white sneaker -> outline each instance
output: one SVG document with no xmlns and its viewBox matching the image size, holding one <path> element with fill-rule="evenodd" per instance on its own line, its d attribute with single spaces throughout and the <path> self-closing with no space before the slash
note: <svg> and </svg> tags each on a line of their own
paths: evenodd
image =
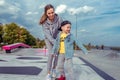
<svg viewBox="0 0 120 80">
<path fill-rule="evenodd" d="M 54 68 L 52 71 L 52 77 L 54 77 L 55 79 L 56 75 L 56 70 Z"/>
<path fill-rule="evenodd" d="M 52 80 L 51 75 L 52 74 L 48 74 L 46 77 L 46 80 Z"/>
</svg>

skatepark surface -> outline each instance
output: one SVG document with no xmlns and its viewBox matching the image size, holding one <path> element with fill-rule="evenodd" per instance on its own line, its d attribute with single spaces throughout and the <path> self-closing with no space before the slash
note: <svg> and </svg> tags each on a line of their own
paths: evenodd
<svg viewBox="0 0 120 80">
<path fill-rule="evenodd" d="M 40 51 L 42 50 L 38 48 L 24 48 L 22 49 L 16 50 L 11 53 L 5 53 L 5 51 L 0 51 L 0 80 L 47 80 L 45 79 L 46 75 L 47 57 L 47 52 L 44 53 Z M 88 52 L 90 53 L 86 55 L 84 54 L 80 51 L 75 51 L 74 57 L 73 60 L 73 64 L 74 72 L 75 80 L 120 80 L 120 75 L 119 77 L 120 71 L 120 52 L 111 50 L 101 50 L 93 49 Z"/>
</svg>

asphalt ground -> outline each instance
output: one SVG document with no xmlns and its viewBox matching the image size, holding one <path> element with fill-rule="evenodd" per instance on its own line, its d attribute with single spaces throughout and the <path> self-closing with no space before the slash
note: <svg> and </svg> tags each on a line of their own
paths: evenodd
<svg viewBox="0 0 120 80">
<path fill-rule="evenodd" d="M 45 50 L 45 52 L 42 50 L 38 48 L 39 49 L 27 48 L 28 49 L 24 48 L 25 49 L 20 49 L 13 51 L 11 52 L 13 53 L 5 53 L 3 50 L 0 54 L 0 80 L 46 80 L 46 74 L 47 60 L 47 56 L 48 54 Z M 109 69 L 109 67 L 108 63 L 106 64 L 102 64 L 108 62 L 111 63 L 107 60 L 111 59 L 110 60 L 114 58 L 108 58 L 111 56 L 107 54 L 111 52 L 110 51 L 96 50 L 91 50 L 90 54 L 86 55 L 85 55 L 80 51 L 75 51 L 75 57 L 73 58 L 73 62 L 74 74 L 75 80 L 119 80 L 120 78 L 117 76 L 119 76 L 119 69 L 120 71 L 119 65 L 117 65 L 117 68 L 116 67 L 116 65 L 114 64 L 112 69 L 115 69 L 113 68 L 118 69 L 118 70 L 113 70 L 110 71 L 106 69 L 108 67 Z M 118 64 L 120 64 L 119 61 L 117 56 L 117 60 L 115 58 L 114 60 L 119 63 L 115 63 Z M 116 75 L 111 74 L 112 71 L 117 71 L 116 74 Z M 100 58 L 103 57 L 101 61 L 102 65 L 101 63 L 102 66 L 100 66 Z M 105 60 L 104 62 L 102 61 L 103 59 Z M 105 54 L 102 53 L 106 53 L 106 57 Z M 99 61 L 97 61 L 98 59 Z M 98 64 L 99 62 L 99 66 Z"/>
</svg>

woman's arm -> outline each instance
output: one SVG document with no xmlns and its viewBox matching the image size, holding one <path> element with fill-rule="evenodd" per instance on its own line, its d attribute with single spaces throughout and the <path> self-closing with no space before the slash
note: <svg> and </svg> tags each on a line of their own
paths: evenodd
<svg viewBox="0 0 120 80">
<path fill-rule="evenodd" d="M 53 46 L 52 50 L 52 54 L 56 54 L 58 52 L 57 49 L 58 51 L 59 41 L 59 36 L 58 38 L 59 34 L 58 34 Z"/>
<path fill-rule="evenodd" d="M 49 29 L 49 26 L 45 24 L 43 24 L 43 31 L 46 38 L 53 44 L 54 44 L 55 40 L 52 36 Z"/>
</svg>

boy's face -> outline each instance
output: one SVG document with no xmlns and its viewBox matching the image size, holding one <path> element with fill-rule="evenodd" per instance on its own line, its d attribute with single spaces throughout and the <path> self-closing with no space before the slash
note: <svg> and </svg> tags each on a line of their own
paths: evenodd
<svg viewBox="0 0 120 80">
<path fill-rule="evenodd" d="M 67 34 L 68 33 L 70 33 L 71 28 L 71 24 L 67 24 L 61 27 L 62 31 L 63 32 Z"/>
</svg>

